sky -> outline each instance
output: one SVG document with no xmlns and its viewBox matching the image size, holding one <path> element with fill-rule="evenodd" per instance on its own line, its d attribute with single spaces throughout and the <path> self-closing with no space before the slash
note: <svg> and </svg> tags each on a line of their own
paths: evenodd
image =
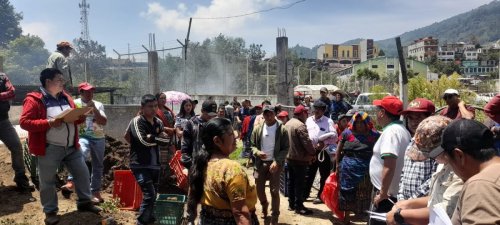
<svg viewBox="0 0 500 225">
<path fill-rule="evenodd" d="M 113 49 L 122 54 L 127 53 L 129 46 L 131 52 L 145 51 L 140 45 L 149 46 L 148 33 L 156 33 L 156 49 L 176 47 L 180 46 L 176 39 L 183 40 L 186 36 L 189 18 L 193 17 L 190 38 L 191 42 L 201 42 L 205 39 L 214 37 L 220 34 L 244 38 L 247 46 L 253 43 L 261 44 L 267 53 L 267 57 L 275 55 L 276 50 L 275 43 L 279 28 L 285 28 L 290 48 L 298 44 L 309 47 L 325 43 L 340 43 L 357 38 L 371 38 L 377 40 L 391 38 L 408 31 L 432 24 L 491 2 L 491 0 L 423 0 L 413 1 L 389 0 L 220 0 L 86 0 L 90 6 L 88 18 L 89 37 L 106 47 L 108 57 L 118 58 Z M 45 0 L 41 1 L 25 0 L 10 0 L 17 12 L 22 12 L 24 19 L 20 22 L 24 34 L 39 35 L 45 42 L 46 48 L 52 51 L 59 40 L 72 40 L 79 37 L 81 32 L 79 0 Z M 246 16 L 226 19 L 205 19 L 208 18 L 235 16 L 260 11 L 274 9 L 269 11 Z M 175 55 L 181 51 L 171 51 Z"/>
</svg>

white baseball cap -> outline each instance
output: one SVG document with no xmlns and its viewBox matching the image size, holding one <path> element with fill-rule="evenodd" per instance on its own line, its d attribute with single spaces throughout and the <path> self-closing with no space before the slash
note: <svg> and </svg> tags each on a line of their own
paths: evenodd
<svg viewBox="0 0 500 225">
<path fill-rule="evenodd" d="M 445 90 L 444 94 L 452 94 L 459 95 L 458 91 L 455 89 L 448 89 L 446 90 Z"/>
</svg>

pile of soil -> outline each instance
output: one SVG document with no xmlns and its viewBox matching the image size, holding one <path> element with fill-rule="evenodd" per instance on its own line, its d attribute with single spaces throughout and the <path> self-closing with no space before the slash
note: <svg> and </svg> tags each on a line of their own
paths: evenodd
<svg viewBox="0 0 500 225">
<path fill-rule="evenodd" d="M 117 170 L 129 170 L 129 165 L 130 145 L 126 143 L 120 141 L 110 136 L 106 136 L 105 156 L 103 162 L 103 183 L 102 183 L 104 192 L 112 194 L 113 189 L 114 171 Z M 159 193 L 178 194 L 185 194 L 185 192 L 181 189 L 176 186 L 176 177 L 170 171 L 167 165 L 162 165 L 162 171 L 160 176 L 159 189 Z M 171 154 L 169 154 L 168 162 L 171 158 Z"/>
<path fill-rule="evenodd" d="M 105 154 L 103 162 L 103 190 L 108 193 L 112 193 L 113 188 L 114 172 L 116 170 L 129 170 L 129 160 L 130 148 L 129 144 L 120 141 L 110 136 L 106 136 Z"/>
</svg>

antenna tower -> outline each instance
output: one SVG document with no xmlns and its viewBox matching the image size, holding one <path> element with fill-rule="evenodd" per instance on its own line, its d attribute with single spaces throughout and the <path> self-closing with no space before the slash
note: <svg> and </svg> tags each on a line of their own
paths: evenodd
<svg viewBox="0 0 500 225">
<path fill-rule="evenodd" d="M 81 39 L 85 41 L 89 41 L 90 39 L 89 35 L 88 22 L 88 10 L 90 7 L 86 0 L 82 0 L 80 4 L 79 2 L 79 8 L 81 9 L 80 14 L 81 12 L 80 22 L 82 27 L 81 28 Z"/>
</svg>

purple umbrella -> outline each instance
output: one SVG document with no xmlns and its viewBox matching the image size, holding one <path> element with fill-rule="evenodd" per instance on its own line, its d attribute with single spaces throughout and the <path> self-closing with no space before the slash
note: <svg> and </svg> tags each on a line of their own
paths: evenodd
<svg viewBox="0 0 500 225">
<path fill-rule="evenodd" d="M 167 92 L 163 92 L 166 96 L 166 103 L 176 104 L 180 104 L 183 100 L 187 99 L 191 99 L 192 98 L 188 95 L 182 92 L 174 91 L 165 91 Z"/>
</svg>

